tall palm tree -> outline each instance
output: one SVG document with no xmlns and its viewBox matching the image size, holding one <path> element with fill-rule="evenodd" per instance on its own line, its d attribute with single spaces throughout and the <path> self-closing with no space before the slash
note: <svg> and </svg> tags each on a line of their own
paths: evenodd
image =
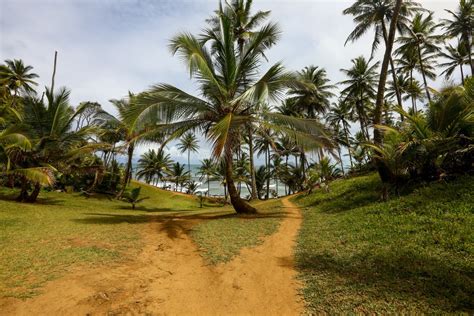
<svg viewBox="0 0 474 316">
<path fill-rule="evenodd" d="M 374 30 L 374 38 L 372 46 L 372 56 L 379 45 L 382 37 L 386 48 L 388 39 L 388 32 L 386 23 L 390 23 L 394 14 L 395 0 L 381 0 L 377 1 L 371 0 L 357 0 L 349 7 L 344 10 L 342 14 L 349 15 L 353 15 L 356 26 L 345 42 L 351 41 L 353 42 L 357 40 L 368 31 L 373 28 Z M 413 14 L 423 9 L 419 3 L 409 0 L 404 0 L 399 12 L 397 22 L 397 28 L 402 35 L 405 31 Z M 392 57 L 390 55 L 390 63 L 392 75 L 392 79 L 395 84 L 394 86 L 398 104 L 401 106 L 401 96 L 398 90 L 397 82 L 395 77 L 396 75 L 394 64 Z"/>
<path fill-rule="evenodd" d="M 341 99 L 338 103 L 334 103 L 326 117 L 327 122 L 331 125 L 340 128 L 343 133 L 344 137 L 344 143 L 347 148 L 350 160 L 351 168 L 353 168 L 353 164 L 351 151 L 349 137 L 350 133 L 349 128 L 350 130 L 350 125 L 349 121 L 351 116 L 350 115 L 350 109 L 348 103 L 344 103 Z"/>
<path fill-rule="evenodd" d="M 184 184 L 188 181 L 189 177 L 189 171 L 185 171 L 185 165 L 178 162 L 177 162 L 172 165 L 170 172 L 170 176 L 172 181 L 174 181 L 176 191 L 178 191 L 178 185 L 180 188 L 181 191 L 182 189 Z"/>
<path fill-rule="evenodd" d="M 442 75 L 444 74 L 446 78 L 450 78 L 455 70 L 459 67 L 461 78 L 462 83 L 464 86 L 464 77 L 463 66 L 469 63 L 468 54 L 469 53 L 465 46 L 463 42 L 459 42 L 455 48 L 450 44 L 446 45 L 445 48 L 446 52 L 442 51 L 439 53 L 441 57 L 448 60 L 444 63 L 439 64 L 440 67 L 445 68 L 441 74 Z"/>
<path fill-rule="evenodd" d="M 443 36 L 435 34 L 440 25 L 435 23 L 432 12 L 425 17 L 420 12 L 415 15 L 408 29 L 407 35 L 399 37 L 397 41 L 401 44 L 397 51 L 399 53 L 406 53 L 410 51 L 417 55 L 418 60 L 428 101 L 431 102 L 431 97 L 426 77 L 425 68 L 426 64 L 423 62 L 425 56 L 431 56 L 434 58 L 440 50 L 439 45 L 443 40 Z"/>
<path fill-rule="evenodd" d="M 172 137 L 179 137 L 187 131 L 200 129 L 208 140 L 212 142 L 213 155 L 217 158 L 222 156 L 225 162 L 226 183 L 234 210 L 240 213 L 253 213 L 257 210 L 241 199 L 236 189 L 233 177 L 233 153 L 240 138 L 239 134 L 250 123 L 264 125 L 269 128 L 283 132 L 291 132 L 295 137 L 304 134 L 305 138 L 299 137 L 300 141 L 308 141 L 320 144 L 325 141 L 328 146 L 331 144 L 319 125 L 274 113 L 255 113 L 255 104 L 261 104 L 269 100 L 276 100 L 293 80 L 292 76 L 286 72 L 280 63 L 273 64 L 263 75 L 257 71 L 262 62 L 262 53 L 269 43 L 269 36 L 262 31 L 251 37 L 241 53 L 236 45 L 235 36 L 231 18 L 220 9 L 219 16 L 220 21 L 218 31 L 212 28 L 205 30 L 204 38 L 198 38 L 188 33 L 180 34 L 172 39 L 170 46 L 173 53 L 177 53 L 185 60 L 190 72 L 197 81 L 203 97 L 196 97 L 170 85 L 164 84 L 157 85 L 143 94 L 139 103 L 128 115 L 137 121 L 144 117 L 144 113 L 154 113 L 166 122 L 161 127 Z M 208 42 L 212 49 L 212 55 L 209 49 L 204 42 Z M 274 33 L 273 29 L 266 32 Z M 299 131 L 293 128 L 299 126 Z"/>
<path fill-rule="evenodd" d="M 201 175 L 200 181 L 202 181 L 205 176 L 206 179 L 207 185 L 208 187 L 207 194 L 209 197 L 210 193 L 210 182 L 212 178 L 216 175 L 217 169 L 215 165 L 215 162 L 211 159 L 206 158 L 201 161 L 201 165 L 199 168 L 198 174 Z"/>
<path fill-rule="evenodd" d="M 467 55 L 471 69 L 471 75 L 474 76 L 474 64 L 472 58 L 473 33 L 474 27 L 474 2 L 471 0 L 460 0 L 459 5 L 456 11 L 454 12 L 450 10 L 445 10 L 451 15 L 452 19 L 443 19 L 442 23 L 443 23 L 444 28 L 447 32 L 447 36 L 454 38 L 455 37 L 459 37 L 464 46 L 467 51 Z"/>
<path fill-rule="evenodd" d="M 180 141 L 178 145 L 178 149 L 179 149 L 181 153 L 187 152 L 188 171 L 190 178 L 191 176 L 190 157 L 190 153 L 193 152 L 198 152 L 199 146 L 198 141 L 195 135 L 191 132 L 186 132 L 180 139 Z"/>
<path fill-rule="evenodd" d="M 222 10 L 232 21 L 234 35 L 234 39 L 237 43 L 239 56 L 244 56 L 244 47 L 251 42 L 251 38 L 263 34 L 267 37 L 267 47 L 264 49 L 268 49 L 277 41 L 280 32 L 277 24 L 271 23 L 261 26 L 270 15 L 270 11 L 259 11 L 252 13 L 253 0 L 233 0 L 229 2 L 225 0 L 225 7 L 215 12 L 215 16 L 208 20 L 211 26 L 215 31 L 219 31 L 220 21 L 219 16 Z M 250 123 L 246 125 L 249 150 L 249 157 L 251 181 L 251 199 L 257 199 L 254 159 L 253 136 L 255 127 Z M 245 89 L 247 83 L 244 76 L 243 84 Z M 262 49 L 262 54 L 265 52 Z"/>
<path fill-rule="evenodd" d="M 352 62 L 352 67 L 348 69 L 340 69 L 348 78 L 340 83 L 346 87 L 341 92 L 344 102 L 348 102 L 354 106 L 360 125 L 361 131 L 365 136 L 368 141 L 369 137 L 368 130 L 369 120 L 366 109 L 367 103 L 371 103 L 375 96 L 375 88 L 377 81 L 377 69 L 379 64 L 378 62 L 371 64 L 362 55 L 350 61 Z"/>
<path fill-rule="evenodd" d="M 335 87 L 329 84 L 330 81 L 327 77 L 325 69 L 314 66 L 305 67 L 305 68 L 297 73 L 297 80 L 295 86 L 291 88 L 288 92 L 289 97 L 288 100 L 300 113 L 305 113 L 308 118 L 316 118 L 317 114 L 325 113 L 329 107 L 330 103 L 330 98 L 335 95 L 330 91 Z"/>
</svg>

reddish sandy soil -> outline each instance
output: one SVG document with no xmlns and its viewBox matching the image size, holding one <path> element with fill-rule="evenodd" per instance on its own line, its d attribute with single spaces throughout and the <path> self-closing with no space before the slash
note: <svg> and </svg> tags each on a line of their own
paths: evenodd
<svg viewBox="0 0 474 316">
<path fill-rule="evenodd" d="M 43 290 L 43 294 L 28 300 L 8 299 L 0 300 L 0 315 L 135 315 L 139 314 L 156 315 L 295 315 L 303 313 L 303 302 L 297 294 L 299 285 L 295 278 L 294 259 L 293 250 L 297 233 L 301 223 L 300 211 L 287 199 L 282 199 L 287 214 L 276 233 L 266 238 L 263 244 L 253 248 L 244 249 L 230 262 L 213 266 L 207 265 L 199 254 L 195 245 L 187 234 L 195 222 L 182 218 L 178 218 L 162 222 L 151 222 L 143 233 L 146 245 L 140 255 L 135 259 L 116 265 L 72 272 L 65 277 L 48 283 Z"/>
</svg>

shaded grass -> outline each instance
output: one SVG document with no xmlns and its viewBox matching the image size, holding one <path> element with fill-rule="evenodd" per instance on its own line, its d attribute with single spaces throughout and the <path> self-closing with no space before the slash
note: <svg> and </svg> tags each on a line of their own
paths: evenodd
<svg viewBox="0 0 474 316">
<path fill-rule="evenodd" d="M 474 224 L 474 178 L 466 176 L 451 183 L 439 183 L 418 189 L 407 195 L 393 198 L 387 203 L 378 202 L 379 184 L 377 174 L 332 182 L 330 193 L 318 192 L 308 196 L 299 196 L 294 200 L 303 207 L 303 224 L 299 235 L 296 253 L 297 265 L 301 272 L 300 276 L 304 283 L 303 293 L 308 304 L 308 311 L 312 313 L 326 312 L 331 313 L 419 313 L 474 312 L 474 235 L 472 231 Z"/>
<path fill-rule="evenodd" d="M 142 226 L 152 220 L 159 220 L 163 217 L 211 215 L 230 212 L 230 208 L 212 208 L 208 205 L 201 209 L 197 199 L 179 195 L 142 184 L 142 196 L 150 196 L 133 212 L 126 203 L 100 195 L 85 198 L 79 194 L 71 194 L 52 192 L 41 192 L 39 203 L 33 204 L 19 203 L 9 200 L 18 192 L 2 188 L 0 194 L 0 296 L 8 296 L 24 298 L 38 294 L 41 286 L 47 281 L 63 275 L 73 266 L 84 264 L 108 264 L 115 261 L 131 258 L 139 252 L 142 246 L 141 233 Z"/>
<path fill-rule="evenodd" d="M 239 253 L 242 248 L 255 246 L 261 244 L 264 237 L 274 233 L 277 229 L 281 219 L 285 216 L 282 210 L 282 205 L 280 200 L 271 200 L 264 202 L 258 202 L 253 206 L 257 207 L 259 214 L 247 216 L 241 215 L 233 215 L 218 220 L 204 221 L 194 227 L 191 233 L 192 238 L 197 244 L 205 260 L 211 264 L 227 262 Z"/>
</svg>

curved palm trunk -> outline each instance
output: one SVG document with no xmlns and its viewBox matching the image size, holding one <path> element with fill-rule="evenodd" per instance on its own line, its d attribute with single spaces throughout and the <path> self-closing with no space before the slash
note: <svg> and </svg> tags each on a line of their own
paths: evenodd
<svg viewBox="0 0 474 316">
<path fill-rule="evenodd" d="M 377 95 L 374 113 L 374 125 L 377 125 L 381 123 L 382 108 L 383 106 L 385 86 L 387 76 L 389 60 L 391 55 L 395 35 L 397 19 L 401 8 L 402 0 L 397 0 L 395 6 L 394 11 L 390 25 L 390 29 L 385 52 L 382 64 L 379 82 L 378 86 Z M 375 161 L 379 175 L 383 183 L 386 183 L 391 180 L 392 176 L 391 171 L 385 163 L 379 159 L 375 159 Z M 382 145 L 383 141 L 383 134 L 378 128 L 374 128 L 374 143 L 377 145 Z M 384 186 L 383 199 L 385 200 L 387 196 L 386 186 Z"/>
<path fill-rule="evenodd" d="M 462 64 L 459 65 L 461 74 L 462 85 L 464 85 L 464 75 L 463 71 Z"/>
<path fill-rule="evenodd" d="M 208 174 L 207 176 L 207 181 L 208 189 L 207 194 L 209 198 L 210 195 L 210 179 Z"/>
<path fill-rule="evenodd" d="M 351 151 L 348 135 L 348 131 L 347 126 L 344 126 L 345 137 L 348 150 L 349 158 L 350 158 L 351 170 L 353 167 L 353 161 Z"/>
<path fill-rule="evenodd" d="M 412 110 L 414 113 L 417 111 L 416 104 L 416 100 L 415 95 L 413 92 L 411 96 L 412 104 Z M 413 70 L 411 70 L 410 73 L 410 85 L 413 86 Z"/>
<path fill-rule="evenodd" d="M 418 43 L 417 48 L 418 55 L 422 76 L 424 83 L 426 94 L 427 94 L 428 102 L 431 103 L 431 97 L 430 95 L 428 86 L 425 73 L 423 62 L 422 63 L 421 48 L 419 44 Z"/>
<path fill-rule="evenodd" d="M 474 63 L 473 63 L 471 51 L 472 51 L 471 46 L 472 45 L 469 40 L 469 36 L 466 36 L 466 44 L 468 52 L 468 59 L 470 64 L 471 72 L 471 76 L 474 76 Z M 471 35 L 472 37 L 472 32 Z"/>
<path fill-rule="evenodd" d="M 266 163 L 267 167 L 267 172 L 266 189 L 266 199 L 269 199 L 270 195 L 270 149 L 268 146 L 267 150 L 267 154 L 266 155 L 267 159 Z"/>
<path fill-rule="evenodd" d="M 27 197 L 26 201 L 30 203 L 32 203 L 36 202 L 37 198 L 39 195 L 41 189 L 41 185 L 39 183 L 35 183 L 34 189 L 30 195 L 30 196 Z"/>
<path fill-rule="evenodd" d="M 338 148 L 338 154 L 340 162 L 341 168 L 343 175 L 345 175 L 345 172 L 343 163 L 341 153 L 341 149 L 339 145 Z"/>
<path fill-rule="evenodd" d="M 227 187 L 231 202 L 236 212 L 240 214 L 248 214 L 257 213 L 257 210 L 253 207 L 240 198 L 233 179 L 233 171 L 232 150 L 228 147 L 226 154 L 225 170 L 226 182 Z"/>
</svg>

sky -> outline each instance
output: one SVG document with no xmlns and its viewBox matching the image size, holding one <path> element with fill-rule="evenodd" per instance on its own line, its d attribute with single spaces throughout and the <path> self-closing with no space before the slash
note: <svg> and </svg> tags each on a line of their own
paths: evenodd
<svg viewBox="0 0 474 316">
<path fill-rule="evenodd" d="M 97 101 L 107 110 L 113 112 L 113 106 L 107 101 L 124 97 L 130 92 L 139 93 L 154 84 L 163 82 L 171 84 L 191 93 L 197 93 L 189 74 L 179 58 L 172 56 L 167 46 L 172 36 L 184 31 L 196 34 L 205 26 L 204 20 L 210 16 L 217 7 L 218 0 L 15 0 L 0 0 L 0 60 L 17 58 L 34 67 L 34 72 L 40 76 L 38 90 L 42 91 L 46 85 L 50 85 L 53 63 L 54 51 L 58 51 L 56 86 L 65 86 L 71 89 L 71 104 L 76 105 L 84 101 Z M 268 53 L 269 64 L 280 61 L 290 70 L 299 70 L 308 65 L 315 65 L 325 68 L 332 82 L 336 83 L 344 79 L 339 69 L 350 67 L 350 60 L 361 55 L 369 57 L 372 38 L 372 32 L 355 43 L 343 44 L 354 26 L 351 16 L 342 15 L 343 9 L 351 5 L 352 1 L 334 0 L 254 0 L 254 10 L 271 10 L 271 20 L 278 22 L 282 31 L 281 40 Z M 448 17 L 445 9 L 455 10 L 458 0 L 420 0 L 421 5 L 435 13 L 436 19 Z M 201 151 L 191 155 L 192 164 L 210 156 L 209 145 L 201 141 Z M 179 153 L 174 142 L 167 147 L 173 159 L 186 162 L 186 154 Z M 438 87 L 443 84 L 441 78 L 431 86 Z M 148 147 L 140 147 L 137 154 L 146 151 Z"/>
</svg>

